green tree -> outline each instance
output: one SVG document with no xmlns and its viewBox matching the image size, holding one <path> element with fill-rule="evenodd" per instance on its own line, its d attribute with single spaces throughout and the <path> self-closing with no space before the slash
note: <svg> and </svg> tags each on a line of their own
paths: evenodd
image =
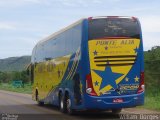
<svg viewBox="0 0 160 120">
<path fill-rule="evenodd" d="M 11 75 L 9 73 L 5 72 L 0 72 L 0 81 L 4 83 L 6 83 L 10 81 L 11 77 Z"/>
</svg>

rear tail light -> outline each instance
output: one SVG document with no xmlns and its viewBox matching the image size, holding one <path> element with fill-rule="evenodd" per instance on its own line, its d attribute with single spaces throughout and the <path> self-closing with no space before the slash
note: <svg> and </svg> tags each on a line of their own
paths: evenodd
<svg viewBox="0 0 160 120">
<path fill-rule="evenodd" d="M 140 79 L 140 83 L 137 93 L 143 93 L 141 92 L 145 91 L 144 78 L 144 72 L 141 72 Z"/>
<path fill-rule="evenodd" d="M 91 77 L 91 74 L 88 74 L 86 77 L 86 93 L 93 96 L 97 96 L 96 92 L 94 90 Z"/>
</svg>

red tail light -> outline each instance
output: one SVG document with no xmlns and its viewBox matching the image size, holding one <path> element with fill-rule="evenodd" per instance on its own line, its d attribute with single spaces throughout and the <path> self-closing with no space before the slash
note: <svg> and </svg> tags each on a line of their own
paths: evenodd
<svg viewBox="0 0 160 120">
<path fill-rule="evenodd" d="M 144 91 L 145 90 L 144 79 L 144 72 L 141 72 L 140 79 L 140 83 L 137 93 L 140 93 Z"/>
<path fill-rule="evenodd" d="M 91 77 L 91 74 L 88 74 L 86 77 L 86 93 L 88 93 L 88 94 L 93 96 L 97 96 L 96 92 L 94 90 Z"/>
</svg>

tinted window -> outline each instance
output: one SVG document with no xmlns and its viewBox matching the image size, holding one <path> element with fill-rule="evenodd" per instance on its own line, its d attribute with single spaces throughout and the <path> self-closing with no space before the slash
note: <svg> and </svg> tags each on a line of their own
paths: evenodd
<svg viewBox="0 0 160 120">
<path fill-rule="evenodd" d="M 89 20 L 89 40 L 98 38 L 113 37 L 126 37 L 139 38 L 140 36 L 140 32 L 139 25 L 137 21 L 138 20 L 127 18 L 103 18 L 99 19 L 95 19 Z"/>
</svg>

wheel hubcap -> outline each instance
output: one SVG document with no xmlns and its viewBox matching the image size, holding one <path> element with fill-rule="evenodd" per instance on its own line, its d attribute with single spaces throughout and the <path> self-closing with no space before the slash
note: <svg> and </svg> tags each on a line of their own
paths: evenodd
<svg viewBox="0 0 160 120">
<path fill-rule="evenodd" d="M 60 107 L 61 105 L 61 109 L 63 109 L 63 100 L 61 100 Z"/>
<path fill-rule="evenodd" d="M 69 99 L 67 99 L 67 111 L 71 112 L 70 111 L 71 103 L 71 100 Z"/>
</svg>

